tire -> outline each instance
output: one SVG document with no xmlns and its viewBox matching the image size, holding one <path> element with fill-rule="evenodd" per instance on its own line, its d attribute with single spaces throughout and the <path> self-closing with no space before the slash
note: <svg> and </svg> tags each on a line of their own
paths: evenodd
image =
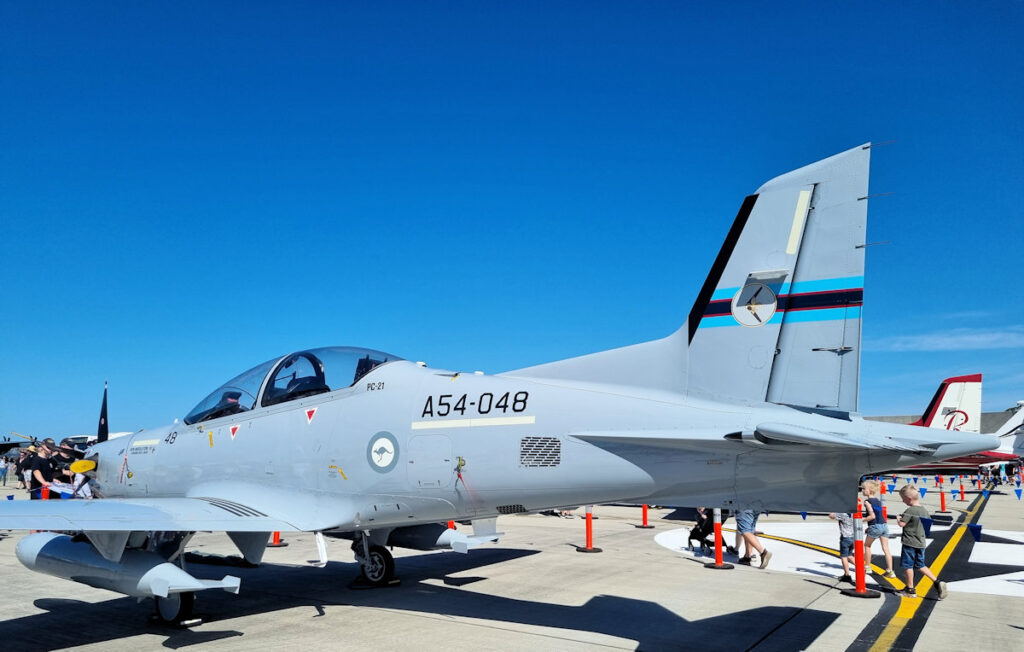
<svg viewBox="0 0 1024 652">
<path fill-rule="evenodd" d="M 369 552 L 369 558 L 366 564 L 361 565 L 361 570 L 364 577 L 367 581 L 378 585 L 387 583 L 393 579 L 395 570 L 394 559 L 391 553 L 384 547 L 375 545 L 370 547 Z"/>
<path fill-rule="evenodd" d="M 170 624 L 176 624 L 183 620 L 186 620 L 192 616 L 195 598 L 194 592 L 185 592 L 181 593 L 171 594 L 166 597 L 155 597 L 155 608 L 157 617 L 163 622 Z"/>
</svg>

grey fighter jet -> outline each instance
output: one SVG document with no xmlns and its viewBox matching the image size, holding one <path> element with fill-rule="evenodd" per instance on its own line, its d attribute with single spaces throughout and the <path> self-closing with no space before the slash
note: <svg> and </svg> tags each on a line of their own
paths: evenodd
<svg viewBox="0 0 1024 652">
<path fill-rule="evenodd" d="M 683 325 L 663 339 L 493 375 L 434 369 L 377 350 L 326 348 L 296 352 L 260 364 L 213 391 L 178 423 L 94 445 L 78 464 L 104 499 L 0 502 L 0 528 L 80 532 L 75 536 L 45 532 L 27 535 L 18 543 L 17 556 L 31 569 L 136 596 L 156 598 L 158 614 L 173 621 L 186 615 L 196 591 L 213 588 L 238 591 L 238 579 L 198 580 L 177 564 L 190 537 L 197 531 L 225 531 L 248 561 L 260 562 L 271 532 L 314 532 L 325 564 L 324 536 L 349 539 L 367 582 L 388 583 L 394 576 L 394 561 L 386 546 L 464 551 L 498 537 L 497 516 L 612 501 L 783 510 L 834 511 L 851 509 L 860 476 L 871 472 L 993 449 L 999 444 L 992 436 L 865 421 L 857 412 L 870 145 L 863 145 L 773 179 L 745 199 Z M 446 526 L 450 520 L 472 522 L 472 534 Z"/>
</svg>

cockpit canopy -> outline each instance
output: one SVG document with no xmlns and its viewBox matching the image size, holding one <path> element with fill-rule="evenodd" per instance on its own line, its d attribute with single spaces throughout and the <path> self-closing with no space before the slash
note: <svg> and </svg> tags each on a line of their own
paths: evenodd
<svg viewBox="0 0 1024 652">
<path fill-rule="evenodd" d="M 351 386 L 377 366 L 403 358 L 375 350 L 350 347 L 328 347 L 301 351 L 267 361 L 229 380 L 206 397 L 183 419 L 187 425 L 253 410 L 258 404 L 266 407 Z"/>
</svg>

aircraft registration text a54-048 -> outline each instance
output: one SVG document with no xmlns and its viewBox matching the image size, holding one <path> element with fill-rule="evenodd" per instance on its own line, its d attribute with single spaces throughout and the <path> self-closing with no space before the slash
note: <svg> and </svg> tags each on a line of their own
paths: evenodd
<svg viewBox="0 0 1024 652">
<path fill-rule="evenodd" d="M 484 392 L 478 395 L 460 394 L 444 394 L 426 397 L 420 417 L 426 420 L 411 422 L 411 430 L 495 426 L 526 425 L 535 423 L 535 417 L 523 415 L 528 406 L 529 395 L 528 391 L 508 391 L 501 393 Z"/>
<path fill-rule="evenodd" d="M 482 393 L 477 397 L 471 397 L 466 394 L 459 395 L 447 394 L 426 397 L 421 417 L 445 417 L 456 414 L 460 416 L 473 415 L 491 415 L 512 413 L 521 413 L 526 410 L 529 394 L 525 390 L 516 392 L 505 392 L 499 395 L 489 392 Z"/>
</svg>

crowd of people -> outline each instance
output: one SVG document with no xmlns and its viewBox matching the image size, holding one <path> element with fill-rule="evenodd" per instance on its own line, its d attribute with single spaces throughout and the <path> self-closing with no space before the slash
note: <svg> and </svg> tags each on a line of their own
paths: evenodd
<svg viewBox="0 0 1024 652">
<path fill-rule="evenodd" d="M 900 527 L 901 554 L 899 561 L 904 573 L 905 588 L 898 593 L 901 597 L 917 598 L 915 577 L 917 572 L 933 581 L 939 600 L 947 596 L 946 582 L 939 581 L 925 561 L 926 538 L 923 520 L 931 518 L 929 512 L 921 504 L 921 494 L 916 486 L 908 484 L 899 489 L 899 495 L 906 508 L 895 520 Z M 864 542 L 865 557 L 869 560 L 874 542 L 880 541 L 885 564 L 884 578 L 897 578 L 889 545 L 890 532 L 879 497 L 879 481 L 867 478 L 860 487 L 863 495 L 861 516 L 866 526 Z M 761 543 L 755 531 L 759 513 L 753 510 L 742 510 L 732 514 L 736 521 L 735 547 L 727 546 L 728 552 L 738 555 L 740 564 L 756 564 L 762 569 L 767 567 L 772 555 Z M 839 556 L 843 572 L 838 578 L 841 583 L 856 584 L 850 569 L 855 562 L 855 522 L 853 513 L 829 513 L 829 518 L 836 520 L 839 528 Z M 695 525 L 690 534 L 691 545 L 695 541 L 706 551 L 713 545 L 706 538 L 712 534 L 711 517 L 706 508 L 700 507 L 697 512 Z M 723 509 L 723 522 L 730 514 Z"/>
<path fill-rule="evenodd" d="M 8 472 L 18 480 L 17 488 L 28 490 L 30 499 L 93 498 L 87 479 L 83 474 L 74 472 L 71 468 L 72 463 L 78 459 L 74 446 L 70 439 L 63 439 L 59 445 L 51 438 L 47 438 L 18 452 L 18 460 L 4 459 L 1 465 L 3 481 L 6 487 Z"/>
</svg>

